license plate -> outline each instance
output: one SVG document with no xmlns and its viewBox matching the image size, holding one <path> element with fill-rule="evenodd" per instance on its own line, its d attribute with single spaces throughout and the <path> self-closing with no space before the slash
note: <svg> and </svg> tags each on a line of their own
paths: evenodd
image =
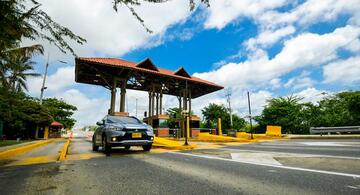
<svg viewBox="0 0 360 195">
<path fill-rule="evenodd" d="M 132 138 L 141 138 L 142 136 L 142 134 L 140 133 L 132 133 Z"/>
</svg>

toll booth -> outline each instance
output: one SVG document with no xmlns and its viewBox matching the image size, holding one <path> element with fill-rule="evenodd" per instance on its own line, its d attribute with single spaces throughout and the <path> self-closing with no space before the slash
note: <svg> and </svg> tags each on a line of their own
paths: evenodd
<svg viewBox="0 0 360 195">
<path fill-rule="evenodd" d="M 61 131 L 63 127 L 64 126 L 60 123 L 56 121 L 52 122 L 48 129 L 49 133 L 48 131 L 48 138 L 61 138 Z"/>
<path fill-rule="evenodd" d="M 75 82 L 101 86 L 109 90 L 110 94 L 110 103 L 108 113 L 111 115 L 116 115 L 115 105 L 118 88 L 120 90 L 119 113 L 125 113 L 125 106 L 126 92 L 128 89 L 148 92 L 148 117 L 143 120 L 153 127 L 157 135 L 161 137 L 169 136 L 169 128 L 165 122 L 170 117 L 163 113 L 163 95 L 176 96 L 179 102 L 178 106 L 181 111 L 185 111 L 191 113 L 192 109 L 191 105 L 192 99 L 223 89 L 223 86 L 218 85 L 209 81 L 204 80 L 191 75 L 182 67 L 174 71 L 158 67 L 154 64 L 149 57 L 139 62 L 133 62 L 116 58 L 101 58 L 77 57 L 75 60 Z M 191 132 L 192 137 L 198 136 L 199 118 L 193 115 L 190 120 L 190 125 L 193 130 Z M 185 128 L 185 125 L 180 126 Z"/>
<path fill-rule="evenodd" d="M 200 132 L 200 118 L 197 116 L 196 115 L 192 115 L 189 119 L 190 133 L 190 137 L 194 138 L 199 136 Z M 183 118 L 185 119 L 177 120 L 179 127 L 184 127 L 181 129 L 185 129 L 186 131 L 186 117 Z M 184 131 L 181 132 L 181 137 L 184 137 L 185 135 Z"/>
<path fill-rule="evenodd" d="M 144 118 L 143 121 L 147 124 L 151 125 L 154 129 L 154 132 L 156 136 L 161 137 L 169 137 L 169 127 L 167 121 L 170 118 L 169 115 L 163 114 L 159 115 L 156 115 Z"/>
</svg>

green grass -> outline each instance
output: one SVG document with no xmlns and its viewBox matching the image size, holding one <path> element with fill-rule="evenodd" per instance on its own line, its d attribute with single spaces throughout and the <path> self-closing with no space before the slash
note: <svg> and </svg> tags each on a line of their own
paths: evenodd
<svg viewBox="0 0 360 195">
<path fill-rule="evenodd" d="M 0 147 L 2 147 L 12 145 L 23 143 L 28 142 L 28 140 L 22 140 L 18 142 L 15 140 L 5 140 L 1 141 L 0 139 Z"/>
</svg>

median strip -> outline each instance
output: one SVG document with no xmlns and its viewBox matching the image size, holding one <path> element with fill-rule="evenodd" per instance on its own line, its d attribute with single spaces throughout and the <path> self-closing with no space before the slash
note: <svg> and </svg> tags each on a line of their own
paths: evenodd
<svg viewBox="0 0 360 195">
<path fill-rule="evenodd" d="M 53 139 L 49 140 L 39 141 L 33 144 L 26 145 L 14 148 L 15 149 L 11 149 L 1 152 L 0 153 L 0 160 L 1 160 L 13 157 L 14 156 L 25 153 L 41 146 L 42 146 L 46 145 L 55 141 L 56 140 Z"/>
<path fill-rule="evenodd" d="M 153 148 L 154 147 L 168 149 L 180 150 L 193 149 L 197 146 L 194 144 L 189 145 L 185 145 L 181 142 L 171 140 L 163 138 L 155 137 L 154 138 Z"/>
<path fill-rule="evenodd" d="M 71 140 L 72 139 L 68 139 L 66 143 L 64 145 L 62 149 L 58 160 L 60 161 L 64 161 L 66 158 L 67 153 Z"/>
</svg>

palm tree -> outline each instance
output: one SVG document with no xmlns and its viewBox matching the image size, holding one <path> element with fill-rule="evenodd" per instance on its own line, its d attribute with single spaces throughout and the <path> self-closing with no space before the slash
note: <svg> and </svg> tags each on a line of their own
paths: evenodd
<svg viewBox="0 0 360 195">
<path fill-rule="evenodd" d="M 1 86 L 11 91 L 15 92 L 19 92 L 24 90 L 28 90 L 26 82 L 27 77 L 36 76 L 40 76 L 40 74 L 32 72 L 34 69 L 33 65 L 35 64 L 31 60 L 32 56 L 39 53 L 43 53 L 43 49 L 41 45 L 32 45 L 34 46 L 16 48 L 5 52 L 2 59 L 0 61 L 0 76 Z"/>
</svg>

